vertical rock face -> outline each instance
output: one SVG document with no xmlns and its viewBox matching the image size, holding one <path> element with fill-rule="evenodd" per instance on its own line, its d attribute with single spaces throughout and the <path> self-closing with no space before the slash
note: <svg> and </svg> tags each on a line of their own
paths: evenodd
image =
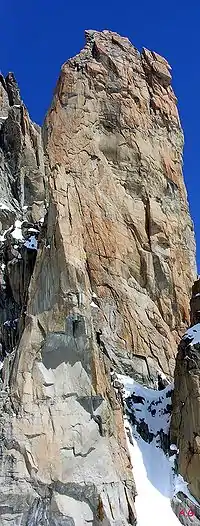
<svg viewBox="0 0 200 526">
<path fill-rule="evenodd" d="M 2 220 L 1 231 L 1 347 L 0 351 L 3 362 L 0 396 L 1 411 L 0 418 L 1 467 L 0 512 L 0 526 L 23 524 L 27 526 L 82 526 L 86 524 L 116 526 L 135 524 L 135 512 L 134 505 L 135 487 L 124 433 L 121 400 L 111 385 L 109 359 L 103 354 L 102 342 L 98 346 L 91 313 L 91 290 L 87 273 L 69 265 L 68 254 L 57 218 L 57 206 L 52 197 L 47 217 L 43 218 L 49 194 L 44 173 L 44 159 L 40 131 L 31 122 L 19 96 L 19 91 L 13 77 L 9 75 L 7 80 L 2 78 L 2 102 L 1 151 L 3 189 L 1 207 Z"/>
<path fill-rule="evenodd" d="M 18 218 L 22 218 L 22 210 L 26 203 L 26 216 L 30 219 L 39 220 L 43 213 L 44 197 L 44 159 L 40 128 L 35 124 L 30 121 L 27 110 L 20 98 L 18 86 L 13 75 L 9 74 L 5 79 L 0 74 L 0 173 L 1 195 L 1 229 L 7 226 L 9 213 L 14 216 L 18 214 Z"/>
<path fill-rule="evenodd" d="M 0 233 L 0 319 L 1 323 L 11 320 L 18 320 L 27 300 L 27 292 L 36 254 L 36 252 L 24 250 L 25 239 L 30 237 L 29 229 L 44 215 L 45 193 L 45 181 L 44 158 L 40 128 L 30 121 L 28 113 L 20 97 L 19 90 L 14 76 L 10 73 L 5 79 L 0 74 Z M 1 330 L 3 338 L 2 344 L 7 351 L 11 351 L 10 326 L 6 325 Z"/>
<path fill-rule="evenodd" d="M 176 359 L 175 380 L 173 402 L 173 409 L 171 425 L 171 435 L 172 441 L 177 443 L 179 454 L 178 463 L 180 472 L 189 483 L 189 487 L 191 492 L 200 503 L 200 399 L 199 397 L 200 387 L 200 320 L 199 316 L 200 310 L 200 280 L 197 280 L 194 284 L 192 291 L 191 308 L 191 323 L 192 327 L 187 331 L 180 344 L 178 354 Z"/>
<path fill-rule="evenodd" d="M 2 373 L 1 406 L 1 441 L 0 522 L 2 526 L 21 524 L 28 526 L 127 526 L 135 523 L 134 497 L 135 489 L 124 433 L 120 392 L 113 388 L 110 377 L 110 365 L 120 372 L 128 372 L 148 383 L 154 382 L 158 370 L 172 376 L 177 342 L 188 321 L 190 288 L 195 274 L 193 227 L 189 214 L 181 168 L 183 138 L 176 107 L 176 100 L 171 87 L 170 67 L 162 57 L 145 49 L 141 54 L 127 40 L 112 32 L 86 31 L 86 48 L 63 66 L 52 103 L 44 124 L 42 150 L 40 130 L 31 122 L 21 101 L 16 83 L 12 75 L 0 81 L 0 162 L 3 186 L 1 214 L 2 220 L 1 250 L 2 258 L 2 353 L 5 357 Z"/>
<path fill-rule="evenodd" d="M 188 298 L 191 290 L 191 280 L 195 277 L 194 242 L 192 223 L 189 214 L 181 168 L 183 139 L 176 106 L 176 100 L 170 84 L 171 80 L 170 68 L 165 59 L 145 49 L 141 55 L 126 39 L 107 31 L 101 33 L 86 31 L 86 47 L 79 55 L 65 63 L 61 72 L 53 102 L 44 124 L 44 142 L 49 161 L 51 194 L 68 263 L 68 274 L 76 268 L 84 280 L 78 276 L 69 288 L 73 291 L 79 289 L 83 292 L 93 291 L 98 297 L 98 306 L 93 305 L 91 310 L 96 330 L 102 330 L 102 338 L 109 356 L 129 372 L 135 372 L 139 378 L 153 376 L 159 367 L 167 374 L 172 374 L 177 341 L 189 320 Z M 84 283 L 86 275 L 89 282 Z"/>
</svg>

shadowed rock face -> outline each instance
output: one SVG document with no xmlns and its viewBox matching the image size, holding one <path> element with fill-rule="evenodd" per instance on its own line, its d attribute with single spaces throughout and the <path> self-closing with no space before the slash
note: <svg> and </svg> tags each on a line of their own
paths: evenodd
<svg viewBox="0 0 200 526">
<path fill-rule="evenodd" d="M 110 381 L 110 364 L 119 372 L 127 372 L 152 385 L 159 369 L 172 376 L 177 337 L 182 334 L 188 321 L 188 307 L 191 284 L 195 275 L 193 228 L 189 213 L 181 169 L 183 139 L 176 107 L 176 100 L 172 90 L 170 68 L 164 58 L 147 50 L 140 54 L 127 39 L 110 32 L 86 31 L 86 48 L 63 65 L 52 104 L 43 127 L 43 150 L 39 128 L 32 124 L 20 99 L 18 88 L 12 75 L 0 81 L 0 105 L 2 173 L 5 180 L 5 200 L 12 205 L 7 217 L 5 206 L 1 216 L 7 218 L 2 233 L 20 218 L 23 240 L 13 240 L 13 231 L 5 233 L 1 248 L 5 282 L 3 312 L 12 319 L 10 304 L 16 306 L 19 323 L 18 337 L 13 340 L 11 323 L 8 336 L 12 352 L 5 358 L 1 396 L 1 435 L 0 522 L 2 526 L 21 524 L 25 526 L 127 526 L 135 523 L 134 497 L 136 492 L 124 433 L 122 408 Z M 29 242 L 30 228 L 37 231 Z"/>
<path fill-rule="evenodd" d="M 36 124 L 31 122 L 27 111 L 20 97 L 18 87 L 13 74 L 9 73 L 5 79 L 0 74 L 0 183 L 1 189 L 0 193 L 1 205 L 0 204 L 1 212 L 0 218 L 1 224 L 1 229 L 5 230 L 8 223 L 8 218 L 12 220 L 14 214 L 18 215 L 18 219 L 23 218 L 23 206 L 26 205 L 26 217 L 33 220 L 38 220 L 43 215 L 44 211 L 43 207 L 45 198 L 44 191 L 44 159 L 40 128 Z"/>
<path fill-rule="evenodd" d="M 30 121 L 28 113 L 20 97 L 18 85 L 13 74 L 9 73 L 6 78 L 0 75 L 0 308 L 0 337 L 5 351 L 11 352 L 17 341 L 23 326 L 23 316 L 20 318 L 26 304 L 28 287 L 33 270 L 36 257 L 35 251 L 25 249 L 24 242 L 29 236 L 29 228 L 43 216 L 45 211 L 45 181 L 44 158 L 40 127 Z M 9 326 L 3 327 L 3 322 L 18 320 L 18 329 L 16 326 L 14 335 Z"/>
<path fill-rule="evenodd" d="M 189 482 L 189 488 L 192 494 L 200 501 L 200 410 L 200 401 L 199 397 L 200 381 L 200 344 L 193 344 L 189 338 L 182 341 L 179 347 L 175 371 L 175 384 L 173 400 L 173 408 L 171 426 L 171 440 L 177 444 L 179 450 L 178 463 L 179 470 L 185 480 Z"/>
<path fill-rule="evenodd" d="M 191 308 L 191 331 L 182 338 L 179 348 L 176 360 L 174 393 L 173 398 L 173 408 L 171 424 L 171 440 L 177 444 L 179 450 L 178 465 L 180 472 L 189 484 L 190 491 L 200 503 L 200 399 L 199 395 L 200 389 L 200 325 L 199 310 L 200 306 L 199 302 L 200 280 L 198 279 L 194 284 L 192 291 Z"/>
</svg>

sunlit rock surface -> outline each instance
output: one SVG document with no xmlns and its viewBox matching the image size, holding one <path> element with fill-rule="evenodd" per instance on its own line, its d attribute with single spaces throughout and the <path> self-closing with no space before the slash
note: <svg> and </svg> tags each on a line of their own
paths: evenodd
<svg viewBox="0 0 200 526">
<path fill-rule="evenodd" d="M 39 127 L 32 123 L 22 102 L 13 75 L 0 79 L 0 180 L 2 189 L 0 195 L 1 247 L 1 320 L 2 324 L 1 437 L 0 524 L 4 526 L 84 526 L 127 526 L 135 523 L 134 499 L 136 492 L 124 431 L 121 399 L 111 382 L 111 367 L 122 373 L 128 373 L 148 384 L 155 385 L 158 370 L 172 377 L 177 339 L 183 334 L 189 319 L 189 299 L 192 282 L 195 276 L 194 238 L 181 169 L 183 138 L 176 107 L 176 99 L 170 85 L 171 79 L 170 67 L 165 60 L 155 53 L 145 50 L 140 54 L 127 39 L 110 32 L 86 31 L 86 48 L 63 65 L 50 110 L 46 117 L 42 132 L 43 146 Z"/>
</svg>

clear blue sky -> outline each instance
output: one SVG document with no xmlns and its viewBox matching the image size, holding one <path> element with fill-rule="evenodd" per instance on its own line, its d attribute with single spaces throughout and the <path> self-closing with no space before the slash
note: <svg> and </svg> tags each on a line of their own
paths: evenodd
<svg viewBox="0 0 200 526">
<path fill-rule="evenodd" d="M 200 39 L 199 35 L 200 19 L 200 0 L 169 0 L 165 2 L 161 0 L 96 0 L 75 1 L 59 0 L 1 0 L 0 55 L 0 68 L 5 75 L 9 70 L 14 72 L 19 83 L 23 99 L 29 110 L 32 119 L 41 124 L 50 103 L 61 65 L 70 57 L 78 53 L 84 43 L 84 29 L 111 29 L 129 38 L 139 50 L 144 46 L 157 52 L 166 57 L 173 69 L 173 84 L 178 100 L 180 114 L 185 136 L 184 167 L 184 174 L 188 192 L 191 212 L 195 224 L 198 265 L 200 269 L 200 190 L 199 167 L 200 136 L 199 132 L 200 114 Z"/>
</svg>

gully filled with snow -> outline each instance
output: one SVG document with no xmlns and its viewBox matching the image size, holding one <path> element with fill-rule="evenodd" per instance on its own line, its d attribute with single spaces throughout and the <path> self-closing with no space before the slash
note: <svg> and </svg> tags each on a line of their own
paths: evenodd
<svg viewBox="0 0 200 526">
<path fill-rule="evenodd" d="M 180 490 L 194 502 L 196 502 L 192 497 L 187 488 L 187 484 L 183 481 L 182 476 L 175 474 L 176 446 L 171 446 L 171 452 L 165 454 L 163 450 L 162 437 L 168 436 L 170 421 L 171 394 L 173 387 L 171 384 L 161 391 L 159 391 L 147 388 L 139 384 L 129 377 L 118 375 L 119 380 L 123 383 L 125 391 L 127 414 L 124 419 L 128 445 L 138 494 L 135 501 L 138 520 L 136 526 L 176 526 L 180 525 L 180 521 L 173 511 L 171 505 L 171 500 Z M 192 523 L 193 518 L 191 515 L 190 519 Z M 140 433 L 141 428 L 143 439 Z"/>
</svg>

